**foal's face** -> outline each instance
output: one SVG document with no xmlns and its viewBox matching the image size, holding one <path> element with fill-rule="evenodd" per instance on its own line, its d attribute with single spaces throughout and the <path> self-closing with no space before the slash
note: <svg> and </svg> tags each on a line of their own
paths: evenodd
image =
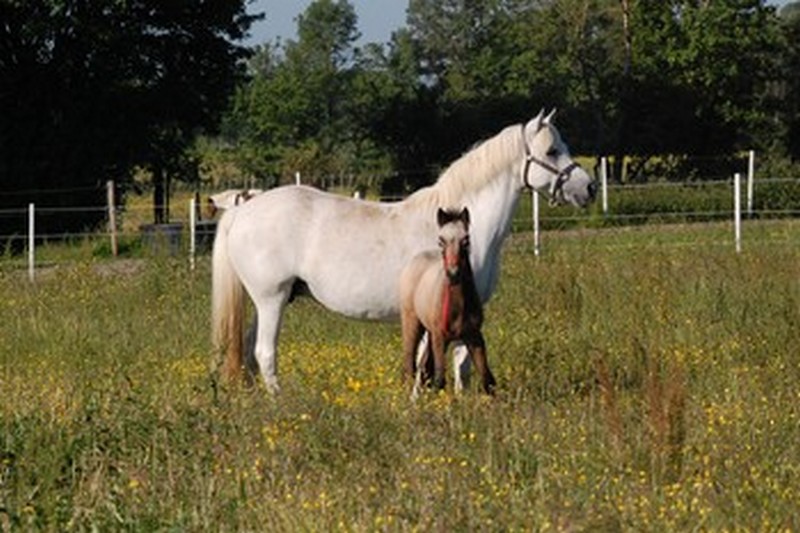
<svg viewBox="0 0 800 533">
<path fill-rule="evenodd" d="M 464 221 L 457 219 L 442 225 L 439 232 L 439 245 L 442 251 L 445 272 L 449 279 L 453 280 L 458 279 L 461 273 L 461 268 L 464 261 L 468 260 L 469 252 L 469 237 L 467 225 Z"/>
</svg>

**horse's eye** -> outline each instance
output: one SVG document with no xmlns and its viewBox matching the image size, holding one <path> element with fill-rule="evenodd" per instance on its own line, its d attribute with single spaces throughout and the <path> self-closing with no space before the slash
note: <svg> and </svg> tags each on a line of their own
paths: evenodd
<svg viewBox="0 0 800 533">
<path fill-rule="evenodd" d="M 438 240 L 438 244 L 441 248 L 445 248 L 446 247 L 446 243 L 445 239 L 440 237 Z"/>
<path fill-rule="evenodd" d="M 551 157 L 556 157 L 558 154 L 559 153 L 557 148 L 553 147 L 551 147 L 546 153 L 547 156 L 553 158 Z"/>
<path fill-rule="evenodd" d="M 470 244 L 470 241 L 468 237 L 466 237 L 461 241 L 460 246 L 464 248 L 468 248 Z"/>
</svg>

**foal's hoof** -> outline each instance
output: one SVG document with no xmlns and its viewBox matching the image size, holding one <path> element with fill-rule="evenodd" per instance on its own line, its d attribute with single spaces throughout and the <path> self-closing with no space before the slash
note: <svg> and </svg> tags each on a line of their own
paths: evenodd
<svg viewBox="0 0 800 533">
<path fill-rule="evenodd" d="M 483 382 L 483 388 L 485 393 L 494 397 L 496 385 L 496 381 L 492 373 L 490 371 Z"/>
</svg>

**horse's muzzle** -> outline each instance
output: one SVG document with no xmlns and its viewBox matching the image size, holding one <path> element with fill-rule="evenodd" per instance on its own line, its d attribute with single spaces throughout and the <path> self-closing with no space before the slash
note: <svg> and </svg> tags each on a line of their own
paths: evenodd
<svg viewBox="0 0 800 533">
<path fill-rule="evenodd" d="M 588 192 L 590 201 L 592 201 L 596 198 L 599 187 L 598 181 L 594 180 L 588 185 Z"/>
</svg>

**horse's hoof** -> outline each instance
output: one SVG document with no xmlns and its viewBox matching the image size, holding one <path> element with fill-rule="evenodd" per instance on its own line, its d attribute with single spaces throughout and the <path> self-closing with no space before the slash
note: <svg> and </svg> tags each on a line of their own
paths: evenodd
<svg viewBox="0 0 800 533">
<path fill-rule="evenodd" d="M 279 394 L 280 390 L 280 387 L 276 378 L 265 379 L 265 386 L 268 392 L 273 396 Z"/>
</svg>

